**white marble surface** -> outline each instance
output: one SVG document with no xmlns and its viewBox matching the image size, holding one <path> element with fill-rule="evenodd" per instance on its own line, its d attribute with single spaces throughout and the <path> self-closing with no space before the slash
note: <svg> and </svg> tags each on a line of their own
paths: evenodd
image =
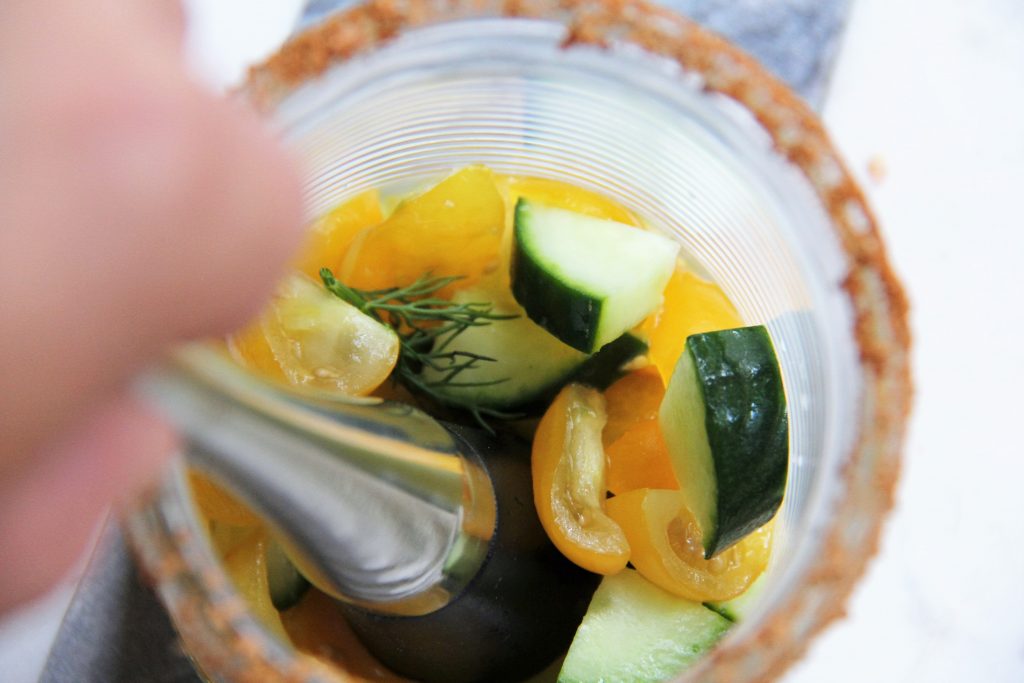
<svg viewBox="0 0 1024 683">
<path fill-rule="evenodd" d="M 1018 388 L 1024 380 L 1024 353 L 1017 347 L 1024 332 L 1024 309 L 1019 302 L 1024 254 L 1024 221 L 1019 210 L 1024 176 L 1024 2 L 1019 0 L 856 0 L 825 111 L 825 119 L 854 172 L 861 177 L 884 227 L 893 262 L 906 283 L 913 303 L 917 397 L 896 509 L 886 528 L 881 550 L 849 604 L 849 615 L 814 642 L 807 657 L 785 677 L 786 683 L 1024 681 L 1024 452 L 1018 440 Z M 297 7 L 297 1 L 190 0 L 203 20 L 192 35 L 193 60 L 212 82 L 227 81 L 280 34 Z M 62 588 L 0 624 L 0 679 L 14 683 L 34 682 L 71 591 L 74 574 Z M 252 32 L 236 23 L 224 48 L 211 50 L 209 37 L 242 11 Z M 888 169 L 883 180 L 871 179 L 866 171 L 871 163 Z"/>
<path fill-rule="evenodd" d="M 1021 303 L 1024 226 L 1020 211 L 1024 173 L 1024 3 L 1019 0 L 857 0 L 824 117 L 851 166 L 862 178 L 872 156 L 883 158 L 889 172 L 883 182 L 863 181 L 884 227 L 893 262 L 905 281 L 912 299 L 917 395 L 895 513 L 887 525 L 880 553 L 849 605 L 849 616 L 814 643 L 807 658 L 786 678 L 787 683 L 1024 681 L 1024 452 L 1019 435 L 1024 422 L 1020 401 L 1024 370 L 1024 308 Z"/>
</svg>

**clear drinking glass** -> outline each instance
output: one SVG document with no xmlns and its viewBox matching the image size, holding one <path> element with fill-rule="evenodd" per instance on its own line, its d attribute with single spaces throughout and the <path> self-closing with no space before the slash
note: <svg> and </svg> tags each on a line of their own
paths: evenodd
<svg viewBox="0 0 1024 683">
<path fill-rule="evenodd" d="M 767 324 L 779 354 L 790 408 L 791 454 L 789 480 L 766 589 L 752 616 L 732 630 L 713 652 L 679 680 L 744 682 L 774 678 L 802 653 L 813 635 L 836 616 L 875 546 L 880 524 L 891 503 L 910 394 L 908 340 L 903 293 L 888 265 L 875 220 L 814 115 L 799 99 L 733 46 L 666 10 L 635 3 L 460 0 L 403 0 L 354 7 L 330 16 L 293 39 L 275 57 L 252 72 L 243 94 L 267 114 L 304 162 L 310 218 L 371 187 L 399 194 L 424 186 L 467 164 L 485 164 L 497 172 L 560 179 L 610 196 L 683 245 L 690 266 L 722 286 L 748 324 Z M 142 564 L 157 586 L 193 659 L 211 680 L 345 680 L 338 674 L 276 640 L 244 609 L 198 527 L 180 469 L 128 517 L 127 525 Z"/>
</svg>

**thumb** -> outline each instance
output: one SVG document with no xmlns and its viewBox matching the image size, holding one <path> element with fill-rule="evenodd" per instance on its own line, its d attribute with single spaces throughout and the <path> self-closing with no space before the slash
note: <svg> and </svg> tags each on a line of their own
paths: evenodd
<svg viewBox="0 0 1024 683">
<path fill-rule="evenodd" d="M 4 560 L 0 564 L 0 613 L 22 602 L 37 596 L 59 580 L 82 554 L 91 535 L 112 501 L 127 495 L 146 482 L 177 447 L 177 440 L 172 430 L 130 398 L 119 397 L 92 415 L 80 428 L 46 448 L 20 476 L 0 489 L 0 537 L 3 541 Z"/>
</svg>

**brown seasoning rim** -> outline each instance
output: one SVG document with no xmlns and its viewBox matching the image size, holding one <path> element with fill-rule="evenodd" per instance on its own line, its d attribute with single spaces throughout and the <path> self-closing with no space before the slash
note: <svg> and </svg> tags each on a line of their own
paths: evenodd
<svg viewBox="0 0 1024 683">
<path fill-rule="evenodd" d="M 380 46 L 403 31 L 427 24 L 462 18 L 523 17 L 555 20 L 567 24 L 565 47 L 581 44 L 599 46 L 625 41 L 677 62 L 688 72 L 702 75 L 704 90 L 728 96 L 749 111 L 772 138 L 776 150 L 803 172 L 826 210 L 848 260 L 848 273 L 842 284 L 853 306 L 863 392 L 857 440 L 844 466 L 845 487 L 835 505 L 836 523 L 829 525 L 819 556 L 811 562 L 799 590 L 792 591 L 753 633 L 725 641 L 685 674 L 679 681 L 749 682 L 774 680 L 803 655 L 815 634 L 845 613 L 844 604 L 877 548 L 882 522 L 892 506 L 902 444 L 912 396 L 908 302 L 889 263 L 874 216 L 819 121 L 806 104 L 755 61 L 732 44 L 671 11 L 638 0 L 373 0 L 339 13 L 291 40 L 265 63 L 252 69 L 242 92 L 261 110 L 268 111 L 298 86 L 340 62 Z M 161 552 L 152 546 L 152 528 L 137 520 L 147 513 L 141 504 L 127 524 L 143 569 L 154 579 L 185 637 L 199 610 L 203 623 L 213 621 L 217 631 L 238 644 L 230 667 L 211 652 L 192 652 L 199 661 L 214 661 L 236 673 L 233 680 L 350 680 L 304 655 L 294 657 L 283 672 L 280 659 L 268 651 L 265 632 L 240 631 L 237 594 L 203 607 L 184 585 L 191 570 L 168 560 L 175 552 L 173 545 Z M 215 565 L 201 573 L 199 592 L 222 587 L 224 573 Z M 176 551 L 200 540 L 182 537 L 182 529 L 175 529 Z"/>
</svg>

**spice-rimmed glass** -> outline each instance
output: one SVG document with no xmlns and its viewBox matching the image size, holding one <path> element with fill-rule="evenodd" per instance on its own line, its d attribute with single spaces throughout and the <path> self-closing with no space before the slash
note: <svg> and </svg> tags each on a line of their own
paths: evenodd
<svg viewBox="0 0 1024 683">
<path fill-rule="evenodd" d="M 244 94 L 268 115 L 305 164 L 307 200 L 311 217 L 370 187 L 398 195 L 423 186 L 466 164 L 483 163 L 499 172 L 559 179 L 609 195 L 682 244 L 690 266 L 720 284 L 748 324 L 766 323 L 779 353 L 791 414 L 791 464 L 769 580 L 756 609 L 681 680 L 752 681 L 773 678 L 801 654 L 812 636 L 836 616 L 871 553 L 891 499 L 910 396 L 908 336 L 902 292 L 888 265 L 874 218 L 815 117 L 800 100 L 732 46 L 668 11 L 637 2 L 402 1 L 361 5 L 330 16 L 290 41 L 276 56 L 252 72 Z M 202 537 L 180 473 L 128 519 L 129 528 L 145 570 L 152 576 L 191 654 L 211 679 L 232 681 L 264 676 L 298 680 L 338 680 L 339 675 L 272 638 L 244 609 Z"/>
</svg>

